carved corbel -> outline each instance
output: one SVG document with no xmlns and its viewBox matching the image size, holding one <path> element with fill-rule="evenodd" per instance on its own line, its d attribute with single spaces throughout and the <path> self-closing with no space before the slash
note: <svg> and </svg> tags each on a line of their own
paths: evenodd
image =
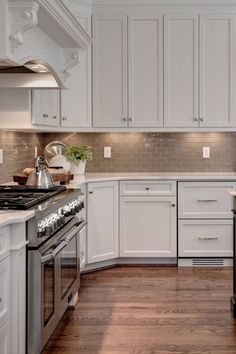
<svg viewBox="0 0 236 354">
<path fill-rule="evenodd" d="M 11 5 L 9 9 L 10 10 L 11 18 L 11 28 L 9 38 L 11 46 L 13 51 L 24 42 L 24 40 L 23 36 L 26 31 L 36 26 L 38 22 L 38 14 L 39 6 L 37 3 L 33 2 L 29 5 L 27 7 L 23 5 L 21 6 L 20 7 L 20 3 L 15 2 L 11 2 Z M 14 3 L 17 3 L 15 7 Z"/>
<path fill-rule="evenodd" d="M 65 64 L 63 72 L 64 80 L 65 80 L 70 76 L 70 72 L 69 71 L 75 66 L 79 64 L 81 56 L 81 49 L 72 49 L 74 50 L 70 50 L 67 54 L 66 52 L 66 57 Z"/>
</svg>

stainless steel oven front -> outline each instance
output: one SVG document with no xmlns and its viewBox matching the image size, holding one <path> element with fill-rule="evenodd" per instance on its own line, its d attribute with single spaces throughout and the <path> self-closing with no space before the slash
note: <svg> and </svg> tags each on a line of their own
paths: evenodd
<svg viewBox="0 0 236 354">
<path fill-rule="evenodd" d="M 62 316 L 67 308 L 70 301 L 74 296 L 78 290 L 80 283 L 80 267 L 79 232 L 85 225 L 87 221 L 80 221 L 77 217 L 73 217 L 70 221 L 51 238 L 38 249 L 30 249 L 28 252 L 28 285 L 28 315 L 28 354 L 39 354 L 47 342 Z"/>
</svg>

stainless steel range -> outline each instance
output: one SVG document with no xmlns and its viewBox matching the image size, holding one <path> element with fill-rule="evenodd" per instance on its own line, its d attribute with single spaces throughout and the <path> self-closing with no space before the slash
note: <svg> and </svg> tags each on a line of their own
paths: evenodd
<svg viewBox="0 0 236 354">
<path fill-rule="evenodd" d="M 86 224 L 86 216 L 84 194 L 79 190 L 67 189 L 63 186 L 54 187 L 50 189 L 42 190 L 44 189 L 15 186 L 0 186 L 0 208 L 5 209 L 27 209 L 34 210 L 35 216 L 28 221 L 26 226 L 27 234 L 27 238 L 29 242 L 27 250 L 27 320 L 27 354 L 39 354 L 47 342 L 73 297 L 76 295 L 80 285 L 80 268 L 79 233 Z"/>
</svg>

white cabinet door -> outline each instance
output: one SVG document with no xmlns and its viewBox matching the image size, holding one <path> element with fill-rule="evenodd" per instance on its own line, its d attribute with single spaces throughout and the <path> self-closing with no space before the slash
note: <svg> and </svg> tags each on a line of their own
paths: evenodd
<svg viewBox="0 0 236 354">
<path fill-rule="evenodd" d="M 9 320 L 6 324 L 1 327 L 0 328 L 0 353 L 3 354 L 14 354 L 10 352 L 10 335 Z"/>
<path fill-rule="evenodd" d="M 232 257 L 233 253 L 233 220 L 222 220 L 179 220 L 178 229 L 178 239 L 179 243 L 178 246 L 179 253 L 179 257 Z"/>
<path fill-rule="evenodd" d="M 130 127 L 152 127 L 163 126 L 163 15 L 134 15 L 128 17 L 128 55 L 129 95 L 129 117 L 128 122 Z"/>
<path fill-rule="evenodd" d="M 60 91 L 57 89 L 32 89 L 32 124 L 38 125 L 51 126 L 59 126 L 60 122 Z"/>
<path fill-rule="evenodd" d="M 236 92 L 235 88 L 236 82 L 236 74 L 235 63 L 236 59 L 235 46 L 235 15 L 201 15 L 200 18 L 200 112 L 201 126 L 206 127 L 221 127 L 234 126 L 236 113 L 235 106 L 235 98 Z"/>
<path fill-rule="evenodd" d="M 10 305 L 10 259 L 8 256 L 6 259 L 1 262 L 0 263 L 0 327 L 9 319 L 10 313 L 9 315 Z"/>
<path fill-rule="evenodd" d="M 86 50 L 81 52 L 80 53 L 80 61 L 78 65 L 71 69 L 71 73 L 66 81 L 66 85 L 67 89 L 61 91 L 61 126 L 64 127 L 77 127 L 75 128 L 91 127 L 91 58 L 91 47 Z M 91 35 L 91 15 L 87 14 L 76 16 L 83 28 Z"/>
<path fill-rule="evenodd" d="M 88 253 L 87 259 L 88 263 L 92 263 L 106 260 L 118 257 L 118 182 L 99 182 L 97 183 L 88 183 L 88 237 L 87 241 Z"/>
<path fill-rule="evenodd" d="M 120 257 L 176 257 L 176 197 L 120 197 Z"/>
<path fill-rule="evenodd" d="M 198 52 L 198 15 L 166 15 L 164 18 L 164 126 L 169 127 L 198 127 Z"/>
<path fill-rule="evenodd" d="M 236 182 L 232 182 L 180 182 L 178 185 L 178 215 L 180 219 L 218 219 L 227 218 L 232 219 L 232 215 L 233 199 L 229 192 L 236 188 Z"/>
<path fill-rule="evenodd" d="M 83 270 L 86 265 L 87 255 L 86 248 L 87 250 L 87 226 L 84 226 L 80 232 L 80 271 L 84 271 Z"/>
<path fill-rule="evenodd" d="M 94 90 L 93 113 L 93 127 L 122 127 L 127 126 L 127 16 L 123 15 L 99 15 L 94 17 L 93 26 L 94 30 L 93 41 L 94 39 L 93 54 L 93 86 Z"/>
</svg>

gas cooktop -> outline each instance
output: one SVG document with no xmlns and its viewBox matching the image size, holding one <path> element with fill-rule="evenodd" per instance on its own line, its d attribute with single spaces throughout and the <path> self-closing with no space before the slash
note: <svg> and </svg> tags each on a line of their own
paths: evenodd
<svg viewBox="0 0 236 354">
<path fill-rule="evenodd" d="M 55 186 L 51 188 L 45 189 L 47 188 L 31 187 L 26 186 L 4 185 L 0 185 L 0 209 L 4 209 L 25 210 L 31 208 L 31 207 L 40 203 L 45 200 L 50 198 L 55 195 L 66 190 L 66 186 Z"/>
</svg>

